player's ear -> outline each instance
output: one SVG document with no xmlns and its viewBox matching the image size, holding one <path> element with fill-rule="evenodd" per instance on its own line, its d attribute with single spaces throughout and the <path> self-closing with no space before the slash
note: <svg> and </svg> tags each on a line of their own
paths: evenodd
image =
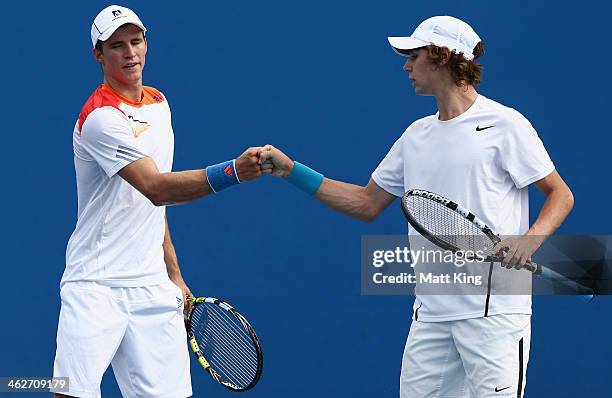
<svg viewBox="0 0 612 398">
<path fill-rule="evenodd" d="M 103 63 L 103 60 L 102 53 L 99 49 L 95 48 L 93 48 L 92 52 L 95 59 L 97 59 L 95 60 L 101 64 Z"/>
<path fill-rule="evenodd" d="M 441 47 L 440 50 L 440 57 L 439 66 L 442 66 L 448 63 L 451 57 L 451 53 L 449 49 L 446 47 Z"/>
</svg>

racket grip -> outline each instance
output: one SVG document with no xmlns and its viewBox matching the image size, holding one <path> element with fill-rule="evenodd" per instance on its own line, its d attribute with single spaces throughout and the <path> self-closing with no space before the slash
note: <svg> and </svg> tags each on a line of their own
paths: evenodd
<svg viewBox="0 0 612 398">
<path fill-rule="evenodd" d="M 524 268 L 530 271 L 536 275 L 542 275 L 543 271 L 543 267 L 540 265 L 530 260 L 528 260 L 526 264 L 525 263 Z"/>
</svg>

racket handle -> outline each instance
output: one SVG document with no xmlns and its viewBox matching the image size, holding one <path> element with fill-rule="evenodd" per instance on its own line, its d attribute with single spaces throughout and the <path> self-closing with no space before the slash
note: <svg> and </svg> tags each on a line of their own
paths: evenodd
<svg viewBox="0 0 612 398">
<path fill-rule="evenodd" d="M 543 267 L 540 265 L 530 260 L 527 260 L 527 262 L 524 266 L 524 268 L 530 271 L 536 275 L 542 275 L 543 271 Z"/>
<path fill-rule="evenodd" d="M 529 260 L 523 267 L 525 269 L 540 277 L 562 283 L 566 286 L 578 292 L 584 301 L 589 302 L 593 300 L 594 296 L 594 290 L 568 278 L 548 268 Z M 504 258 L 503 256 L 499 257 L 487 257 L 484 261 L 502 262 Z"/>
<path fill-rule="evenodd" d="M 584 301 L 589 302 L 593 300 L 594 296 L 594 291 L 590 288 L 585 286 L 562 275 L 550 269 L 545 267 L 541 267 L 542 269 L 541 276 L 547 279 L 552 280 L 559 282 L 568 287 L 575 290 L 580 293 L 581 297 Z"/>
</svg>

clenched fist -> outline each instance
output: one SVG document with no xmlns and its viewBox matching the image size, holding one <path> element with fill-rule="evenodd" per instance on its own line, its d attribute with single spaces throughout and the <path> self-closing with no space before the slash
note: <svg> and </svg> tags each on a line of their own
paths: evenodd
<svg viewBox="0 0 612 398">
<path fill-rule="evenodd" d="M 269 144 L 261 148 L 259 154 L 259 162 L 263 173 L 270 174 L 279 177 L 287 178 L 294 166 L 294 162 L 286 155 L 283 152 Z"/>
<path fill-rule="evenodd" d="M 254 180 L 262 176 L 262 169 L 259 155 L 263 148 L 259 147 L 252 147 L 247 149 L 244 153 L 237 158 L 235 162 L 236 167 L 236 171 L 241 182 Z"/>
</svg>

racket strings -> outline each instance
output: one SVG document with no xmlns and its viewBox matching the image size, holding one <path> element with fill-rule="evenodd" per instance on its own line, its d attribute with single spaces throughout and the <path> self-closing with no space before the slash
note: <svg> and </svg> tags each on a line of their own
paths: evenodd
<svg viewBox="0 0 612 398">
<path fill-rule="evenodd" d="M 210 330 L 205 330 L 209 337 L 220 336 L 225 336 L 218 340 L 228 345 L 227 347 L 233 355 L 230 359 L 238 359 L 246 362 L 255 367 L 257 366 L 256 351 L 252 346 L 249 346 L 250 340 L 246 341 L 243 336 L 237 334 L 235 330 L 224 328 L 222 323 L 223 321 L 219 316 L 212 312 L 212 317 L 218 317 L 218 323 L 211 323 Z M 226 359 L 229 359 L 227 355 L 223 352 L 218 353 Z"/>
<path fill-rule="evenodd" d="M 204 356 L 211 366 L 219 375 L 221 379 L 241 388 L 248 386 L 255 379 L 258 372 L 259 356 L 251 337 L 241 322 L 227 311 L 215 304 L 203 303 L 196 306 L 191 316 L 192 328 L 197 341 Z"/>
<path fill-rule="evenodd" d="M 218 313 L 219 309 L 215 310 L 213 306 L 207 306 L 207 315 L 206 327 L 202 329 L 203 345 L 203 353 L 213 368 L 221 377 L 221 378 L 238 386 L 243 386 L 248 385 L 253 378 L 256 371 L 256 350 L 247 344 L 252 344 L 247 334 L 242 332 L 235 323 L 229 320 L 227 314 Z"/>
<path fill-rule="evenodd" d="M 407 196 L 404 201 L 406 207 L 408 211 L 417 223 L 421 225 L 431 235 L 435 236 L 454 248 L 454 250 L 469 251 L 473 251 L 482 250 L 487 255 L 490 250 L 490 239 L 484 234 L 480 228 L 462 215 L 443 204 L 425 197 L 417 196 Z"/>
</svg>

